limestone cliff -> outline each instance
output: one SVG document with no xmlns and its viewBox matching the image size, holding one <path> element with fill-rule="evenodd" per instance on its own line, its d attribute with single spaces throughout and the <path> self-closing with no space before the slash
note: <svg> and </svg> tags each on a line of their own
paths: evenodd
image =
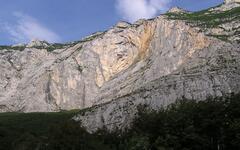
<svg viewBox="0 0 240 150">
<path fill-rule="evenodd" d="M 141 104 L 154 109 L 158 109 L 182 98 L 198 100 L 204 100 L 210 97 L 217 97 L 226 96 L 232 93 L 239 93 L 240 79 L 239 72 L 240 57 L 239 37 L 239 19 L 239 5 L 233 7 L 231 2 L 230 6 L 220 5 L 225 8 L 230 7 L 232 9 L 222 10 L 217 12 L 210 9 L 203 12 L 192 13 L 181 11 L 181 14 L 170 11 L 164 15 L 151 20 L 141 21 L 142 24 L 151 24 L 154 28 L 154 33 L 152 37 L 147 50 L 148 54 L 145 58 L 140 60 L 132 65 L 127 69 L 117 74 L 109 81 L 104 84 L 100 90 L 100 95 L 95 100 L 96 106 L 83 111 L 73 119 L 80 120 L 82 124 L 90 131 L 94 131 L 99 128 L 106 127 L 110 130 L 118 128 L 122 129 L 130 126 L 133 119 L 137 113 L 137 107 Z M 214 28 L 220 28 L 223 27 L 230 29 L 228 30 L 223 28 L 223 32 L 218 34 L 214 32 Z M 225 14 L 224 18 L 229 17 L 224 21 L 217 18 Z M 209 21 L 205 19 L 208 15 L 212 16 Z M 220 7 L 216 7 L 215 11 Z M 177 17 L 179 15 L 182 17 Z"/>
<path fill-rule="evenodd" d="M 239 7 L 231 5 L 231 9 L 217 11 L 218 7 L 213 10 L 209 9 L 203 13 L 193 13 L 181 11 L 181 16 L 173 11 L 150 20 L 140 20 L 132 24 L 125 22 L 120 22 L 106 32 L 99 32 L 91 35 L 79 41 L 65 44 L 50 44 L 44 41 L 33 41 L 27 45 L 9 46 L 0 46 L 0 112 L 7 112 L 11 111 L 20 112 L 58 111 L 63 110 L 90 108 L 83 111 L 73 119 L 77 120 L 81 120 L 83 126 L 92 131 L 105 126 L 109 129 L 122 128 L 128 127 L 131 123 L 132 118 L 136 116 L 138 104 L 145 104 L 150 107 L 156 109 L 183 98 L 200 100 L 204 100 L 210 97 L 217 97 L 240 92 L 240 71 L 239 26 Z M 224 30 L 224 34 L 228 38 L 224 38 L 209 33 L 214 33 L 214 27 L 219 28 L 221 25 L 232 30 Z M 213 27 L 209 22 L 200 18 L 210 14 L 216 14 L 213 19 L 219 21 Z M 227 13 L 234 17 L 229 21 L 220 22 L 217 17 L 222 15 L 222 13 Z M 226 7 L 227 3 L 221 6 Z"/>
</svg>

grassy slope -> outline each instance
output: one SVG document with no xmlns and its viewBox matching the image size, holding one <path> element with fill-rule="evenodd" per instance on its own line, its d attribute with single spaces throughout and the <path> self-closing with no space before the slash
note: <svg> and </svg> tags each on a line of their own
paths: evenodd
<svg viewBox="0 0 240 150">
<path fill-rule="evenodd" d="M 235 21 L 240 20 L 240 7 L 238 7 L 227 11 L 217 12 L 211 12 L 210 9 L 205 10 L 197 12 L 189 13 L 183 13 L 179 14 L 175 13 L 167 13 L 165 14 L 169 19 L 182 20 L 186 21 L 189 24 L 195 27 L 199 27 L 203 29 L 204 30 L 211 28 L 215 28 L 220 27 L 222 24 Z M 210 35 L 225 41 L 228 41 L 228 37 L 232 35 Z M 240 34 L 236 31 L 239 29 L 233 29 L 237 32 L 234 33 L 234 35 L 238 35 Z M 227 31 L 225 32 L 230 32 L 228 31 Z"/>
<path fill-rule="evenodd" d="M 185 20 L 190 23 L 194 23 L 198 26 L 201 26 L 210 28 L 217 27 L 217 26 L 222 24 L 228 22 L 235 20 L 239 20 L 240 18 L 240 7 L 239 7 L 226 11 L 215 13 L 217 12 L 210 12 L 209 9 L 197 12 L 191 13 L 175 14 L 177 13 L 169 13 L 165 14 L 171 19 L 174 19 Z"/>
</svg>

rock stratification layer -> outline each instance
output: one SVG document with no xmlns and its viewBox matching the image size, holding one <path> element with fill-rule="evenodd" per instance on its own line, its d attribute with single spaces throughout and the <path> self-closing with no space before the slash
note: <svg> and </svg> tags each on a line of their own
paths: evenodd
<svg viewBox="0 0 240 150">
<path fill-rule="evenodd" d="M 137 112 L 137 108 L 140 104 L 149 106 L 150 108 L 157 109 L 161 107 L 183 98 L 199 100 L 204 100 L 210 97 L 218 97 L 240 92 L 240 52 L 238 40 L 235 38 L 233 42 L 224 40 L 215 36 L 208 35 L 209 31 L 178 17 L 173 11 L 168 14 L 149 20 L 140 20 L 132 24 L 125 22 L 120 22 L 106 32 L 98 32 L 78 42 L 74 42 L 66 44 L 50 44 L 43 41 L 33 41 L 27 45 L 14 46 L 10 47 L 5 46 L 1 47 L 0 54 L 0 112 L 7 112 L 12 111 L 19 112 L 58 111 L 62 110 L 79 109 L 87 108 L 73 119 L 81 121 L 82 125 L 86 127 L 89 131 L 93 131 L 104 126 L 111 130 L 118 128 L 124 128 L 130 125 Z M 231 32 L 239 30 L 238 22 L 234 22 L 234 28 L 231 27 Z M 193 14 L 189 12 L 182 12 L 181 15 L 191 16 Z M 212 13 L 218 12 L 208 11 Z M 236 33 L 235 37 L 239 37 Z"/>
<path fill-rule="evenodd" d="M 74 118 L 81 121 L 82 125 L 86 127 L 89 131 L 93 131 L 99 128 L 106 127 L 111 130 L 118 128 L 125 128 L 130 126 L 133 119 L 137 113 L 137 106 L 144 105 L 154 109 L 158 109 L 183 98 L 198 100 L 205 100 L 209 97 L 219 97 L 240 92 L 239 88 L 240 84 L 240 71 L 238 66 L 240 63 L 239 46 L 206 36 L 204 34 L 180 21 L 167 20 L 163 17 L 159 17 L 149 23 L 155 24 L 155 33 L 148 48 L 149 53 L 148 56 L 132 65 L 126 70 L 118 74 L 112 79 L 104 84 L 101 89 L 101 94 L 96 100 L 96 106 L 88 110 L 84 111 Z"/>
</svg>

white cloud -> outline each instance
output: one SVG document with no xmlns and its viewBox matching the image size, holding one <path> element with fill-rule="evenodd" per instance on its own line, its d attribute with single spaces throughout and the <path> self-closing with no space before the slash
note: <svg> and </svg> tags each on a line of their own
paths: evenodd
<svg viewBox="0 0 240 150">
<path fill-rule="evenodd" d="M 168 4 L 172 1 L 170 0 L 117 0 L 117 9 L 121 16 L 128 21 L 133 22 L 139 19 L 144 18 L 146 19 L 154 17 L 158 13 L 165 11 L 168 9 Z"/>
<path fill-rule="evenodd" d="M 34 39 L 45 40 L 49 42 L 58 42 L 60 41 L 60 37 L 55 33 L 40 23 L 39 22 L 39 21 L 32 17 L 21 13 L 17 12 L 13 14 L 16 18 L 16 22 L 13 24 L 5 23 L 4 28 L 6 32 L 10 35 L 10 37 L 14 42 L 19 43 L 24 43 Z"/>
</svg>

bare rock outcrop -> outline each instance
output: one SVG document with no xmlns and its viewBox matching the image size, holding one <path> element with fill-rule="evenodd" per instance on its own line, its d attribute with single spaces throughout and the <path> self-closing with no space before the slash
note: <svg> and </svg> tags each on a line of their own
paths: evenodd
<svg viewBox="0 0 240 150">
<path fill-rule="evenodd" d="M 125 22 L 120 22 L 105 32 L 98 32 L 87 37 L 77 42 L 62 44 L 52 44 L 42 41 L 33 41 L 29 44 L 15 47 L 0 46 L 0 112 L 48 112 L 55 111 L 87 108 L 73 118 L 81 123 L 90 131 L 94 131 L 102 127 L 107 127 L 110 131 L 119 128 L 123 129 L 130 126 L 132 120 L 137 113 L 137 107 L 141 104 L 146 105 L 154 109 L 169 105 L 179 99 L 184 98 L 198 100 L 204 100 L 210 97 L 218 97 L 240 92 L 240 49 L 236 39 L 231 39 L 233 36 L 239 38 L 238 34 L 234 34 L 239 28 L 239 22 L 236 18 L 232 18 L 231 22 L 217 22 L 216 29 L 212 28 L 208 30 L 209 20 L 202 26 L 203 22 L 193 22 L 194 13 L 181 12 L 185 19 L 178 18 L 177 13 L 173 13 L 160 16 L 150 20 L 146 20 L 142 19 L 132 24 Z M 214 32 L 229 35 L 228 40 L 222 40 L 209 34 Z M 221 27 L 227 30 L 222 31 L 217 31 Z M 205 16 L 205 12 L 197 14 Z M 206 14 L 213 13 L 209 10 Z M 235 14 L 237 18 L 239 14 Z"/>
<path fill-rule="evenodd" d="M 225 0 L 224 3 L 224 5 L 221 5 L 215 8 L 212 8 L 211 11 L 216 12 L 227 11 L 240 6 L 240 0 Z"/>
<path fill-rule="evenodd" d="M 125 70 L 138 61 L 146 57 L 149 43 L 154 33 L 154 25 L 147 22 L 137 27 L 135 26 L 130 26 L 129 28 L 123 29 L 127 24 L 122 23 L 115 26 L 107 32 L 97 33 L 90 36 L 75 44 L 64 45 L 61 47 L 52 51 L 48 51 L 48 47 L 52 47 L 44 42 L 40 41 L 33 41 L 25 47 L 23 51 L 15 50 L 10 47 L 1 50 L 0 57 L 1 64 L 0 68 L 1 70 L 0 75 L 1 79 L 0 88 L 0 105 L 5 107 L 0 111 L 21 111 L 25 112 L 46 111 L 54 111 L 74 109 L 80 109 L 93 106 L 97 98 L 101 95 L 100 91 L 103 84 L 112 79 L 117 74 Z"/>
<path fill-rule="evenodd" d="M 225 5 L 226 4 L 233 3 L 240 3 L 240 0 L 224 0 Z"/>
<path fill-rule="evenodd" d="M 25 46 L 29 48 L 36 47 L 40 47 L 45 48 L 49 46 L 49 45 L 50 44 L 45 41 L 41 41 L 36 39 L 34 40 L 33 40 L 28 44 Z"/>
<path fill-rule="evenodd" d="M 172 7 L 169 11 L 168 9 L 168 13 L 186 13 L 189 12 L 181 8 L 177 7 Z"/>
<path fill-rule="evenodd" d="M 240 92 L 239 88 L 240 72 L 238 65 L 240 64 L 239 45 L 234 45 L 209 37 L 181 21 L 171 20 L 170 21 L 163 17 L 159 17 L 154 20 L 147 22 L 155 25 L 155 30 L 148 47 L 148 55 L 131 66 L 123 72 L 119 73 L 112 79 L 104 84 L 101 89 L 101 94 L 96 100 L 95 106 L 87 110 L 82 112 L 73 119 L 80 120 L 83 126 L 87 128 L 91 132 L 103 127 L 105 127 L 110 130 L 128 128 L 131 124 L 131 122 L 137 113 L 137 107 L 140 105 L 145 105 L 151 108 L 156 109 L 166 106 L 182 98 L 198 100 L 204 100 L 210 97 L 218 97 Z"/>
</svg>

